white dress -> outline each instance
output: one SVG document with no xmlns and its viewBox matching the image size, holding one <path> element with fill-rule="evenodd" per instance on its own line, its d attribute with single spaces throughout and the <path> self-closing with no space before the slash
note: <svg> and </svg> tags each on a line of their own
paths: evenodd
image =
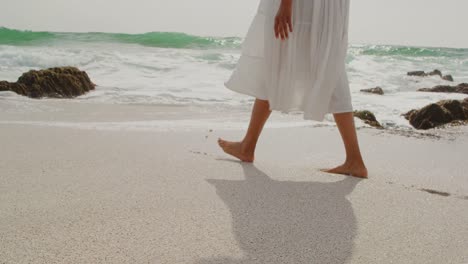
<svg viewBox="0 0 468 264">
<path fill-rule="evenodd" d="M 274 19 L 282 0 L 260 0 L 259 7 L 243 43 L 241 55 L 235 69 L 229 79 L 224 84 L 228 89 L 260 99 L 269 101 L 270 110 L 277 110 L 286 113 L 294 111 L 304 111 L 304 119 L 323 121 L 325 114 L 330 113 L 352 112 L 353 108 L 345 64 L 348 42 L 348 28 L 350 0 L 293 0 L 293 31 L 286 40 L 276 39 L 274 33 Z"/>
</svg>

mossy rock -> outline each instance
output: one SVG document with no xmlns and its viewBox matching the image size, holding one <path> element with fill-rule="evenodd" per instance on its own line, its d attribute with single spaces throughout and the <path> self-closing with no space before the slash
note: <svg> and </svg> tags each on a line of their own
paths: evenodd
<svg viewBox="0 0 468 264">
<path fill-rule="evenodd" d="M 424 88 L 418 89 L 418 91 L 425 92 L 430 92 L 449 93 L 457 93 L 468 94 L 468 84 L 464 83 L 462 83 L 460 84 L 455 86 L 445 85 L 438 85 L 432 88 Z"/>
<path fill-rule="evenodd" d="M 362 89 L 360 90 L 361 92 L 370 93 L 381 95 L 384 95 L 384 92 L 382 88 L 380 87 L 374 87 L 376 88 Z"/>
<path fill-rule="evenodd" d="M 441 126 L 452 123 L 466 124 L 467 119 L 468 121 L 468 105 L 465 101 L 453 100 L 443 100 L 436 103 L 430 104 L 418 110 L 414 109 L 410 111 L 403 115 L 410 123 L 414 128 L 424 130 L 435 128 Z"/>
<path fill-rule="evenodd" d="M 383 129 L 383 127 L 377 120 L 374 114 L 371 112 L 367 110 L 364 110 L 360 111 L 354 111 L 353 114 L 356 117 L 362 120 L 367 124 L 371 126 L 376 128 Z"/>
<path fill-rule="evenodd" d="M 16 83 L 0 82 L 0 91 L 5 91 L 9 90 L 17 93 L 23 95 L 33 98 L 49 97 L 56 98 L 72 98 L 83 94 L 95 88 L 95 84 L 91 82 L 89 77 L 86 72 L 82 71 L 75 67 L 58 67 L 41 70 L 32 70 L 23 74 Z"/>
</svg>

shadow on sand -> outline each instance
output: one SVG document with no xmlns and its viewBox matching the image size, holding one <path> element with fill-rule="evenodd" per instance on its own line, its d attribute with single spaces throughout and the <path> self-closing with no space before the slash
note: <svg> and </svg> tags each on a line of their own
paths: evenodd
<svg viewBox="0 0 468 264">
<path fill-rule="evenodd" d="M 348 177 L 341 181 L 329 183 L 309 182 L 275 181 L 252 164 L 240 163 L 243 167 L 246 180 L 218 180 L 212 179 L 206 180 L 216 188 L 217 193 L 232 213 L 233 233 L 244 254 L 241 258 L 221 257 L 196 260 L 195 264 L 240 264 L 263 263 L 273 264 L 298 263 L 344 263 L 350 258 L 353 248 L 353 241 L 356 234 L 356 221 L 351 204 L 346 198 L 360 180 L 356 178 Z"/>
</svg>

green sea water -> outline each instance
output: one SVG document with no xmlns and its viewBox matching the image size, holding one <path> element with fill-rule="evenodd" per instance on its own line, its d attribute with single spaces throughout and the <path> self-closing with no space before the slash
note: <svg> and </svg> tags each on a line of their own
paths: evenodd
<svg viewBox="0 0 468 264">
<path fill-rule="evenodd" d="M 100 42 L 130 44 L 137 44 L 150 47 L 170 48 L 215 49 L 241 49 L 242 38 L 238 37 L 222 37 L 198 36 L 177 32 L 152 32 L 140 34 L 112 33 L 93 32 L 83 33 L 55 32 L 49 32 L 45 31 L 41 32 L 19 30 L 0 27 L 0 45 L 25 46 L 31 46 L 44 44 L 68 42 Z M 356 49 L 360 55 L 383 56 L 431 57 L 442 57 L 455 58 L 468 56 L 468 49 L 445 48 L 413 47 L 382 45 L 366 45 Z"/>
<path fill-rule="evenodd" d="M 49 32 L 42 32 L 24 31 L 0 27 L 0 45 L 11 45 L 15 46 L 26 45 L 37 45 L 54 42 L 108 42 L 134 44 L 139 44 L 145 46 L 167 48 L 184 48 L 207 49 L 221 48 L 230 49 L 236 49 L 240 47 L 242 39 L 238 37 L 210 37 L 196 36 L 178 32 L 152 32 L 140 34 L 110 33 L 93 32 L 85 33 Z"/>
</svg>

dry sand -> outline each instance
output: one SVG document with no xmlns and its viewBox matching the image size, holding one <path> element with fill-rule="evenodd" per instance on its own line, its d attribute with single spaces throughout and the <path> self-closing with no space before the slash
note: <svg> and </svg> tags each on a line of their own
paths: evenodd
<svg viewBox="0 0 468 264">
<path fill-rule="evenodd" d="M 333 127 L 266 128 L 260 140 L 254 164 L 244 164 L 231 159 L 220 150 L 216 143 L 216 138 L 241 139 L 243 131 L 223 123 L 220 115 L 207 115 L 192 111 L 188 108 L 83 104 L 45 103 L 34 111 L 0 103 L 0 180 L 0 263 L 148 263 L 239 264 L 262 263 L 468 263 L 468 138 L 466 133 L 455 133 L 451 138 L 411 137 L 370 129 L 360 129 L 358 133 L 370 175 L 370 180 L 321 173 L 320 168 L 336 165 L 343 160 L 343 151 L 338 131 Z M 198 117 L 211 121 L 197 124 L 193 119 Z M 149 127 L 142 124 L 158 120 Z M 173 129 L 163 130 L 165 124 Z"/>
</svg>

